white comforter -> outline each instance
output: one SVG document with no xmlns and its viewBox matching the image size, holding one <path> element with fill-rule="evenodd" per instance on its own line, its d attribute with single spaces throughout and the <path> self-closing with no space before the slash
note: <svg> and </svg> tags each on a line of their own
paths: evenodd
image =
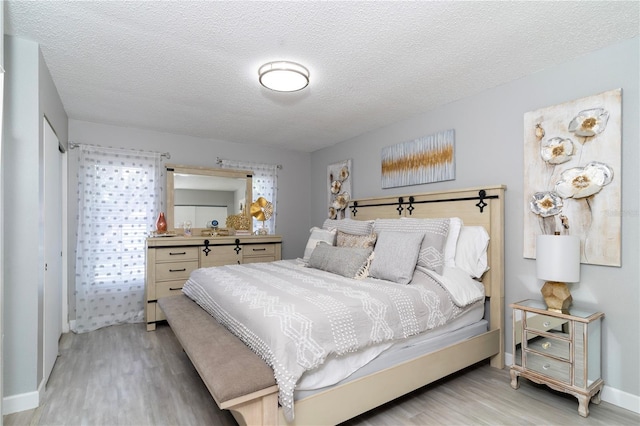
<svg viewBox="0 0 640 426">
<path fill-rule="evenodd" d="M 302 266 L 294 261 L 272 262 L 199 269 L 193 272 L 182 291 L 206 310 L 264 359 L 273 369 L 279 389 L 279 400 L 287 419 L 293 419 L 294 389 L 302 374 L 319 366 L 329 355 L 338 356 L 360 350 L 374 344 L 405 338 L 439 326 L 458 315 L 463 310 L 451 301 L 451 297 L 442 285 L 436 282 L 436 278 L 417 270 L 411 285 L 402 285 L 374 279 L 356 280 Z"/>
</svg>

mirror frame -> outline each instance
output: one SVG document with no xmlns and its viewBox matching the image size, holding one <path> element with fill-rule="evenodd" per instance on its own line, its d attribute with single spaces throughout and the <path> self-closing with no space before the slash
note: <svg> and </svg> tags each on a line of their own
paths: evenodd
<svg viewBox="0 0 640 426">
<path fill-rule="evenodd" d="M 183 174 L 191 174 L 205 176 L 232 178 L 242 178 L 246 179 L 246 187 L 245 191 L 247 203 L 251 203 L 253 199 L 252 194 L 252 187 L 253 171 L 221 168 L 212 168 L 193 166 L 165 164 L 166 174 L 166 190 L 167 194 L 166 203 L 166 218 L 169 232 L 174 232 L 179 235 L 183 233 L 183 229 L 175 229 L 174 216 L 174 195 L 174 173 Z M 206 228 L 194 228 L 191 229 L 193 237 L 197 237 L 201 236 L 201 231 L 208 229 Z M 253 227 L 253 221 L 249 213 L 249 208 L 245 204 L 244 215 L 249 217 L 252 229 Z M 220 223 L 219 228 L 226 228 L 226 223 Z M 253 229 L 249 230 L 253 233 Z"/>
</svg>

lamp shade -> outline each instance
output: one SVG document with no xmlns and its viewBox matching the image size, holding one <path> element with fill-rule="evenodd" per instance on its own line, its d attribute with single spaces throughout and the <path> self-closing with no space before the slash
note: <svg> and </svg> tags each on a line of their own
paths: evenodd
<svg viewBox="0 0 640 426">
<path fill-rule="evenodd" d="M 562 282 L 578 282 L 580 279 L 580 240 L 577 236 L 563 235 L 538 235 L 536 239 L 536 259 L 537 277 L 542 280 Z"/>
</svg>

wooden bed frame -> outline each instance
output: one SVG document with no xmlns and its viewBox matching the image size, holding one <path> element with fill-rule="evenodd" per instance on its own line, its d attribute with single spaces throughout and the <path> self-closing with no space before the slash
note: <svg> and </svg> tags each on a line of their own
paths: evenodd
<svg viewBox="0 0 640 426">
<path fill-rule="evenodd" d="M 218 403 L 221 409 L 229 409 L 241 425 L 333 425 L 347 420 L 448 375 L 488 358 L 493 367 L 504 369 L 504 196 L 505 186 L 488 187 L 443 191 L 403 196 L 390 196 L 353 200 L 349 206 L 351 218 L 358 220 L 407 217 L 424 218 L 460 217 L 466 225 L 478 225 L 486 228 L 491 238 L 488 251 L 489 270 L 484 275 L 482 280 L 488 300 L 485 310 L 490 329 L 485 333 L 372 374 L 312 395 L 295 402 L 295 420 L 291 423 L 286 422 L 282 409 L 277 405 L 277 388 L 272 386 L 223 403 Z"/>
</svg>

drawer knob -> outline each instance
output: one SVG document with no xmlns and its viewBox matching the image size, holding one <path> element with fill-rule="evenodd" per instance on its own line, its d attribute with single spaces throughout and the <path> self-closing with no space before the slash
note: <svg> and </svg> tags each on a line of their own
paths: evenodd
<svg viewBox="0 0 640 426">
<path fill-rule="evenodd" d="M 181 268 L 183 269 L 170 269 L 169 272 L 185 272 L 186 270 L 186 268 Z"/>
<path fill-rule="evenodd" d="M 186 252 L 170 252 L 170 254 L 169 252 L 170 256 L 177 255 L 186 255 Z"/>
<path fill-rule="evenodd" d="M 545 349 L 549 349 L 551 347 L 551 343 L 550 342 L 546 342 L 542 344 L 542 348 Z"/>
<path fill-rule="evenodd" d="M 551 326 L 549 325 L 551 325 L 549 321 L 545 321 L 543 324 L 543 326 L 547 328 Z"/>
<path fill-rule="evenodd" d="M 548 370 L 551 366 L 551 365 L 547 363 L 548 364 L 544 364 L 543 367 L 544 370 Z"/>
</svg>

